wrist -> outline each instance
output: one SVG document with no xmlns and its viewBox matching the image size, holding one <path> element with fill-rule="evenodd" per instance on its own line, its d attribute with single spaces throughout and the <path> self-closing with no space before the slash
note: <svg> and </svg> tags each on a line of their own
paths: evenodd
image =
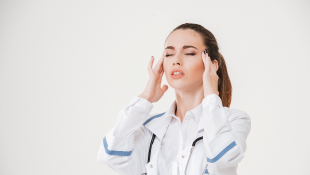
<svg viewBox="0 0 310 175">
<path fill-rule="evenodd" d="M 149 96 L 143 94 L 139 94 L 141 95 L 137 96 L 143 98 L 147 100 L 151 103 L 152 103 L 152 102 Z"/>
</svg>

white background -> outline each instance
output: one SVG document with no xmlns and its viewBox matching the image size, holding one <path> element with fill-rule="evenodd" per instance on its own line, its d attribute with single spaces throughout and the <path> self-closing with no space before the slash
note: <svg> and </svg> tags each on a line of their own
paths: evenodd
<svg viewBox="0 0 310 175">
<path fill-rule="evenodd" d="M 139 95 L 144 89 L 148 79 L 147 65 L 153 54 L 156 64 L 164 48 L 164 42 L 169 33 L 178 25 L 189 22 L 201 24 L 214 34 L 219 44 L 220 50 L 226 61 L 233 88 L 233 94 L 231 107 L 246 111 L 252 119 L 252 128 L 247 141 L 247 150 L 243 159 L 238 168 L 238 175 L 294 174 L 303 175 L 310 173 L 309 159 L 310 151 L 309 103 L 310 91 L 309 71 L 310 21 L 310 1 L 293 0 L 253 1 L 148 1 L 58 0 L 42 1 L 28 0 L 0 0 L 0 175 L 96 175 L 103 174 L 116 175 L 114 171 L 104 164 L 97 162 L 97 152 L 103 138 L 116 122 L 118 112 L 135 95 Z M 159 102 L 155 103 L 151 114 L 166 111 L 175 98 L 174 91 L 171 86 Z M 163 84 L 168 84 L 164 75 Z"/>
</svg>

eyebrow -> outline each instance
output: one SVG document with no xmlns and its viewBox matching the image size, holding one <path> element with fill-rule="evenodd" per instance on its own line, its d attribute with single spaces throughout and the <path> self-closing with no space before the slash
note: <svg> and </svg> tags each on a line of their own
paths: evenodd
<svg viewBox="0 0 310 175">
<path fill-rule="evenodd" d="M 198 50 L 196 47 L 189 45 L 184 45 L 183 48 L 183 50 L 189 48 L 194 48 Z M 173 46 L 169 46 L 165 48 L 166 49 L 164 50 L 169 49 L 175 50 L 175 47 Z"/>
</svg>

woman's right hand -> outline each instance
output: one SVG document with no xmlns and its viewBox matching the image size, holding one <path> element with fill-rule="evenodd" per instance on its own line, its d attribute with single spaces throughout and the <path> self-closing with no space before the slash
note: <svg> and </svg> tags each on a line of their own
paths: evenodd
<svg viewBox="0 0 310 175">
<path fill-rule="evenodd" d="M 145 89 L 144 90 L 139 96 L 147 100 L 152 103 L 155 102 L 157 102 L 163 95 L 166 91 L 167 91 L 168 87 L 167 85 L 163 85 L 161 88 L 161 84 L 162 78 L 164 73 L 163 62 L 165 55 L 165 51 L 164 51 L 161 58 L 156 65 L 153 71 L 153 68 L 152 70 L 154 59 L 154 57 L 152 56 L 148 66 L 149 79 Z"/>
</svg>

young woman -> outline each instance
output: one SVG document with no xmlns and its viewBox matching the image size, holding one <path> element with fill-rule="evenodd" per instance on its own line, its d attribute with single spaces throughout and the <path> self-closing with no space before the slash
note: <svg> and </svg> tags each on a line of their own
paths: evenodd
<svg viewBox="0 0 310 175">
<path fill-rule="evenodd" d="M 232 88 L 223 56 L 219 52 L 218 44 L 213 34 L 202 26 L 197 24 L 185 23 L 174 29 L 167 38 L 165 44 L 165 51 L 153 70 L 153 56 L 148 66 L 149 79 L 145 89 L 139 96 L 135 96 L 119 113 L 116 125 L 112 128 L 102 140 L 98 153 L 98 161 L 105 163 L 117 172 L 126 175 L 139 175 L 143 174 L 154 175 L 198 175 L 203 174 L 226 175 L 236 175 L 237 166 L 244 156 L 246 149 L 246 140 L 251 128 L 251 121 L 246 112 L 236 109 L 229 108 L 231 102 Z M 150 113 L 153 107 L 153 103 L 158 101 L 168 89 L 167 85 L 160 86 L 164 72 L 169 85 L 175 90 L 176 99 L 166 111 L 155 115 Z"/>
</svg>

